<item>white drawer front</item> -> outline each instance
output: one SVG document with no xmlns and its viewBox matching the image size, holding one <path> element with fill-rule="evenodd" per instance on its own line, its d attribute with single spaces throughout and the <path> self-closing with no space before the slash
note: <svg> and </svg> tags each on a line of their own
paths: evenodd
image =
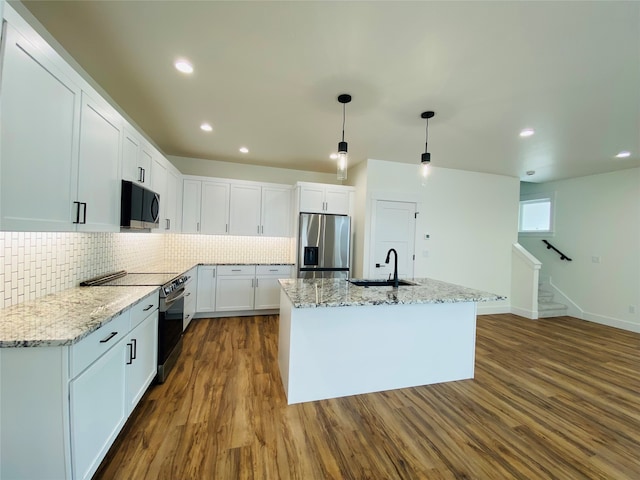
<svg viewBox="0 0 640 480">
<path fill-rule="evenodd" d="M 159 292 L 155 292 L 142 299 L 139 303 L 135 305 L 130 309 L 131 315 L 131 329 L 133 329 L 144 320 L 148 317 L 148 315 L 158 308 L 159 304 Z"/>
<path fill-rule="evenodd" d="M 258 265 L 256 268 L 256 275 L 277 275 L 281 278 L 289 278 L 291 275 L 291 265 Z"/>
<path fill-rule="evenodd" d="M 255 275 L 256 269 L 256 265 L 223 265 L 217 267 L 217 272 L 218 276 L 244 275 Z"/>
<path fill-rule="evenodd" d="M 130 319 L 129 310 L 118 316 L 108 323 L 104 325 L 99 329 L 77 343 L 71 346 L 70 351 L 70 377 L 74 378 L 97 359 L 105 353 L 130 331 Z"/>
</svg>

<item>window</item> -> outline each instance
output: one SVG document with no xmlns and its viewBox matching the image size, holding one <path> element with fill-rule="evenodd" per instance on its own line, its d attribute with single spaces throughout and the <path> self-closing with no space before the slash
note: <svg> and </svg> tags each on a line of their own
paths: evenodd
<svg viewBox="0 0 640 480">
<path fill-rule="evenodd" d="M 534 194 L 532 195 L 523 195 L 520 200 L 519 215 L 519 232 L 532 234 L 539 233 L 549 233 L 553 232 L 553 195 L 547 194 Z"/>
</svg>

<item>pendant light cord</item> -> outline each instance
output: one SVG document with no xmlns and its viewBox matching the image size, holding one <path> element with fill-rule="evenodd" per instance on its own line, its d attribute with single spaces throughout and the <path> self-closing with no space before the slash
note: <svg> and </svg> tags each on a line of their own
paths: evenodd
<svg viewBox="0 0 640 480">
<path fill-rule="evenodd" d="M 428 123 L 429 119 L 427 117 L 426 122 L 426 131 L 425 148 L 425 152 L 429 151 L 428 150 Z"/>
<path fill-rule="evenodd" d="M 343 103 L 343 116 L 342 135 L 342 142 L 344 142 L 344 133 L 345 127 L 346 109 L 346 103 Z"/>
</svg>

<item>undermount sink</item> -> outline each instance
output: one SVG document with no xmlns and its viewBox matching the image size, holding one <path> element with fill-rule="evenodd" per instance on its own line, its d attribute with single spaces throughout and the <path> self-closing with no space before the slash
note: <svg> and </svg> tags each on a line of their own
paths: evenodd
<svg viewBox="0 0 640 480">
<path fill-rule="evenodd" d="M 369 287 L 378 286 L 394 286 L 394 280 L 367 280 L 349 279 L 348 281 L 353 284 L 357 286 Z M 406 280 L 398 279 L 398 286 L 415 286 L 419 284 Z"/>
</svg>

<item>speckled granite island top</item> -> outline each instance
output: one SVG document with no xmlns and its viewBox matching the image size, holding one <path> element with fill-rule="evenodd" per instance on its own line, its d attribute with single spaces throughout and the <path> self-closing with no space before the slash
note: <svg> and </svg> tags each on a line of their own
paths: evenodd
<svg viewBox="0 0 640 480">
<path fill-rule="evenodd" d="M 506 297 L 495 294 L 427 278 L 417 278 L 410 280 L 418 284 L 413 286 L 401 286 L 397 289 L 390 287 L 363 287 L 354 285 L 343 279 L 280 279 L 280 284 L 295 308 L 337 307 L 354 306 L 408 304 L 425 304 L 496 301 L 506 299 Z"/>
<path fill-rule="evenodd" d="M 136 304 L 151 293 L 158 290 L 154 285 L 124 288 L 79 287 L 48 295 L 41 298 L 1 310 L 0 327 L 0 348 L 15 347 L 39 347 L 72 345 L 110 321 L 120 313 Z"/>
</svg>

